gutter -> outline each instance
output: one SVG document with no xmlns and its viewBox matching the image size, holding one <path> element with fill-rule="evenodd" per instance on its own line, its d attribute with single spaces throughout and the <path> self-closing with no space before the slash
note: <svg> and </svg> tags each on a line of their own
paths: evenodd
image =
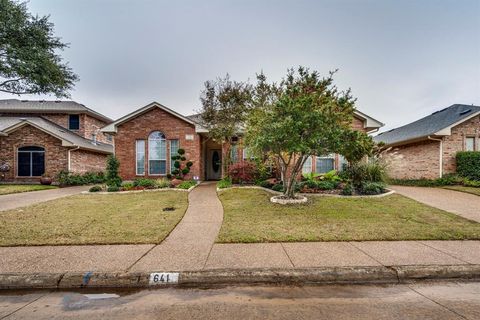
<svg viewBox="0 0 480 320">
<path fill-rule="evenodd" d="M 442 139 L 431 138 L 431 136 L 427 136 L 427 139 L 430 140 L 434 141 L 438 141 L 440 142 L 439 155 L 439 177 L 442 178 L 443 176 L 443 139 Z"/>
<path fill-rule="evenodd" d="M 68 172 L 72 171 L 71 170 L 71 151 L 74 151 L 80 149 L 80 146 L 77 146 L 77 147 L 73 149 L 69 149 L 68 152 Z"/>
</svg>

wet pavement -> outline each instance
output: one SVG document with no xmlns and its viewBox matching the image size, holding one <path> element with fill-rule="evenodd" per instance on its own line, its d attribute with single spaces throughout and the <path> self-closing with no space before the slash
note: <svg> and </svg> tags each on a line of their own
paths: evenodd
<svg viewBox="0 0 480 320">
<path fill-rule="evenodd" d="M 258 286 L 199 289 L 166 289 L 133 291 L 23 292 L 0 292 L 0 319 L 157 319 L 480 319 L 480 283 L 466 282 L 448 283 L 424 283 L 405 285 L 306 286 L 300 287 L 285 286 L 271 287 Z"/>
</svg>

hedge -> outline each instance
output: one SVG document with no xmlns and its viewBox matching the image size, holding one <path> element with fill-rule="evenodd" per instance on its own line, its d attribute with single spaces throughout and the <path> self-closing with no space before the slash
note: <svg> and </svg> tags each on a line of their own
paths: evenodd
<svg viewBox="0 0 480 320">
<path fill-rule="evenodd" d="M 456 157 L 457 173 L 461 176 L 467 178 L 471 180 L 475 180 L 480 181 L 480 151 L 467 151 L 463 152 L 457 152 Z"/>
</svg>

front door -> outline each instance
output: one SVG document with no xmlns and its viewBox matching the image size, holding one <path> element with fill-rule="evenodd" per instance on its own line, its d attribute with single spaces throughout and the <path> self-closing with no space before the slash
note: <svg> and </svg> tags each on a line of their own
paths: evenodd
<svg viewBox="0 0 480 320">
<path fill-rule="evenodd" d="M 207 172 L 207 179 L 210 180 L 217 180 L 221 179 L 221 150 L 217 149 L 212 149 L 208 151 Z"/>
</svg>

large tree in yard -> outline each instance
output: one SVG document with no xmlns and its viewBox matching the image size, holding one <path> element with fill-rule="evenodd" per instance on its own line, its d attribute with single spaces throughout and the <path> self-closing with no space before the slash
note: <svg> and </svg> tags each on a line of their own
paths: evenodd
<svg viewBox="0 0 480 320">
<path fill-rule="evenodd" d="M 48 16 L 39 17 L 33 16 L 27 11 L 26 4 L 12 0 L 0 0 L 0 92 L 4 92 L 18 95 L 25 94 L 53 94 L 58 97 L 69 97 L 68 91 L 73 88 L 74 82 L 79 79 L 57 53 L 68 46 L 58 38 L 54 36 L 53 24 L 48 21 Z"/>
<path fill-rule="evenodd" d="M 325 155 L 333 153 L 339 153 L 343 151 L 345 139 L 348 139 L 349 146 L 356 149 L 352 158 L 358 159 L 358 153 L 369 152 L 371 138 L 364 133 L 353 133 L 352 124 L 355 107 L 355 101 L 350 94 L 350 90 L 342 92 L 337 89 L 333 82 L 334 71 L 326 77 L 321 77 L 318 72 L 300 67 L 296 70 L 289 70 L 285 78 L 278 84 L 268 84 L 263 73 L 258 76 L 258 83 L 254 89 L 253 102 L 254 109 L 247 122 L 246 129 L 246 141 L 249 146 L 257 150 L 267 151 L 275 157 L 280 167 L 284 189 L 284 197 L 289 198 L 295 198 L 295 183 L 307 158 L 313 155 Z"/>
<path fill-rule="evenodd" d="M 225 174 L 230 164 L 230 153 L 231 139 L 239 134 L 242 130 L 250 110 L 251 90 L 251 86 L 245 83 L 232 81 L 228 74 L 223 78 L 218 78 L 213 81 L 209 81 L 205 82 L 205 87 L 201 94 L 200 98 L 202 106 L 200 112 L 203 125 L 208 129 L 208 137 L 224 145 L 222 159 L 222 169 Z"/>
</svg>

